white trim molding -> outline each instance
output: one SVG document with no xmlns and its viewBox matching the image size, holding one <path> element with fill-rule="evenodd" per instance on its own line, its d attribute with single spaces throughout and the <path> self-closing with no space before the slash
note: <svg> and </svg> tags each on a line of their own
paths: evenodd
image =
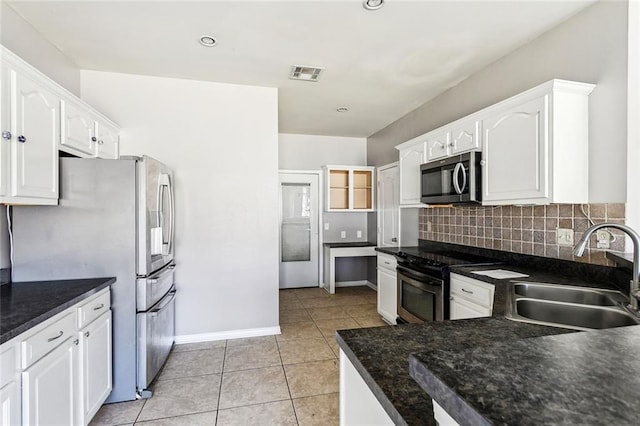
<svg viewBox="0 0 640 426">
<path fill-rule="evenodd" d="M 234 330 L 219 332 L 175 336 L 175 344 L 197 343 L 204 342 L 233 339 L 255 337 L 281 334 L 281 330 L 279 326 L 273 327 Z"/>
</svg>

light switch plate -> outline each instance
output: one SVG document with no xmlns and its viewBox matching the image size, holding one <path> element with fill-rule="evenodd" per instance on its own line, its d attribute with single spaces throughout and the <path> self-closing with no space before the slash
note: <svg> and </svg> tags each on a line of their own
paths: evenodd
<svg viewBox="0 0 640 426">
<path fill-rule="evenodd" d="M 340 236 L 342 238 L 346 238 L 346 231 L 341 231 Z"/>
<path fill-rule="evenodd" d="M 329 223 L 324 223 L 324 230 L 329 230 L 330 228 L 330 227 Z"/>
<path fill-rule="evenodd" d="M 573 245 L 574 243 L 574 233 L 572 229 L 561 228 L 557 228 L 557 244 L 560 245 Z"/>
<path fill-rule="evenodd" d="M 361 230 L 357 230 L 356 237 L 358 238 L 362 238 L 362 232 Z"/>
</svg>

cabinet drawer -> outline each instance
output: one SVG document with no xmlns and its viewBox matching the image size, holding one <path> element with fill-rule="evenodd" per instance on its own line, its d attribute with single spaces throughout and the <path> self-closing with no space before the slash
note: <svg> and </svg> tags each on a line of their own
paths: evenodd
<svg viewBox="0 0 640 426">
<path fill-rule="evenodd" d="M 377 266 L 380 268 L 390 269 L 390 270 L 394 271 L 396 270 L 397 262 L 396 258 L 394 256 L 385 254 L 378 253 L 377 256 Z"/>
<path fill-rule="evenodd" d="M 27 368 L 46 354 L 64 342 L 69 338 L 75 335 L 76 325 L 76 312 L 73 310 L 53 323 L 47 326 L 35 334 L 23 340 L 21 344 L 22 348 L 22 360 L 21 364 L 23 369 Z"/>
<path fill-rule="evenodd" d="M 7 347 L 2 347 L 0 350 L 0 388 L 9 382 L 14 379 L 15 374 L 17 370 L 16 365 L 16 349 L 15 345 L 10 343 Z"/>
<path fill-rule="evenodd" d="M 110 293 L 108 289 L 100 294 L 81 304 L 78 308 L 78 328 L 81 329 L 110 309 Z"/>
<path fill-rule="evenodd" d="M 450 290 L 452 294 L 455 294 L 474 303 L 491 309 L 493 304 L 494 289 L 494 285 L 463 277 L 455 274 L 451 274 L 451 281 Z"/>
</svg>

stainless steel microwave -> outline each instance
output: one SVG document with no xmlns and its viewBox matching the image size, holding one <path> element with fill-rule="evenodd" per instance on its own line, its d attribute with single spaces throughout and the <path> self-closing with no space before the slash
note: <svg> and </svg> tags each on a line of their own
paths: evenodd
<svg viewBox="0 0 640 426">
<path fill-rule="evenodd" d="M 421 202 L 427 204 L 481 203 L 481 152 L 474 151 L 440 160 L 433 161 L 421 165 Z"/>
</svg>

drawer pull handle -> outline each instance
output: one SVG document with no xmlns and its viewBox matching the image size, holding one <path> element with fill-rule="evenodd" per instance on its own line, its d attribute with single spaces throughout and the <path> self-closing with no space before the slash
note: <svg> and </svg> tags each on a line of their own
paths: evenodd
<svg viewBox="0 0 640 426">
<path fill-rule="evenodd" d="M 84 333 L 85 337 L 89 337 L 90 336 L 90 332 L 88 331 Z"/>
<path fill-rule="evenodd" d="M 77 346 L 79 343 L 79 339 L 75 339 L 73 343 Z"/>
<path fill-rule="evenodd" d="M 96 311 L 101 309 L 105 306 L 103 302 L 101 305 L 100 303 L 100 305 L 93 308 L 94 311 Z"/>
<path fill-rule="evenodd" d="M 47 339 L 47 342 L 50 342 L 58 339 L 64 335 L 63 331 L 61 331 L 60 330 L 59 335 Z"/>
<path fill-rule="evenodd" d="M 388 265 L 391 263 L 386 261 L 385 260 L 384 264 Z"/>
<path fill-rule="evenodd" d="M 473 294 L 473 291 L 469 291 L 464 289 L 463 287 L 461 290 L 466 293 L 471 294 Z"/>
</svg>

